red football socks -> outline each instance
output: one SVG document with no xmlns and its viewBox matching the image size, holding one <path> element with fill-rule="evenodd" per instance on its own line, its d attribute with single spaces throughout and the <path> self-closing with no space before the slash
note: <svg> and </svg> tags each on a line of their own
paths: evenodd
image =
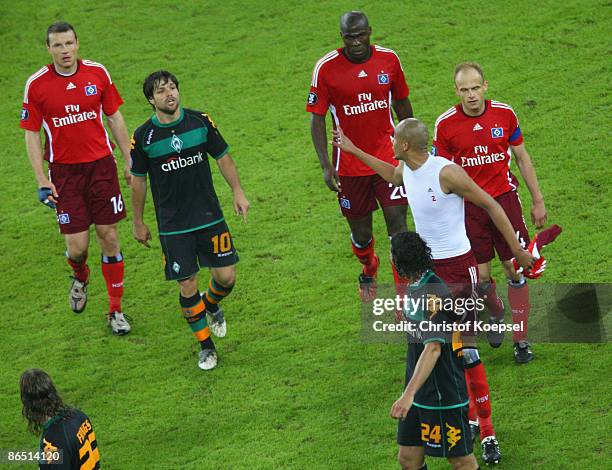
<svg viewBox="0 0 612 470">
<path fill-rule="evenodd" d="M 401 277 L 397 272 L 394 264 L 391 262 L 392 271 L 397 294 L 401 299 L 406 293 L 407 287 L 410 282 L 406 279 Z"/>
<path fill-rule="evenodd" d="M 464 371 L 466 379 L 466 383 L 468 391 L 469 400 L 468 413 L 468 417 L 469 421 L 478 421 L 478 417 L 476 408 L 474 400 L 470 391 L 469 380 L 469 378 L 466 371 Z"/>
<path fill-rule="evenodd" d="M 493 427 L 492 420 L 490 415 L 486 418 L 479 418 L 480 433 L 481 441 L 487 437 L 496 435 Z"/>
<path fill-rule="evenodd" d="M 492 317 L 497 318 L 502 318 L 504 311 L 504 306 L 502 301 L 496 291 L 496 284 L 495 279 L 491 278 L 489 283 L 480 284 L 480 295 L 484 298 L 485 304 L 489 311 Z"/>
<path fill-rule="evenodd" d="M 547 245 L 555 240 L 560 233 L 562 232 L 562 228 L 555 224 L 548 227 L 537 233 L 535 237 L 537 246 L 540 251 Z"/>
<path fill-rule="evenodd" d="M 465 369 L 466 380 L 468 387 L 468 393 L 475 406 L 480 427 L 482 439 L 491 435 L 495 435 L 491 418 L 491 409 L 489 388 L 484 367 L 481 362 L 476 365 Z"/>
<path fill-rule="evenodd" d="M 67 256 L 67 261 L 73 271 L 73 276 L 77 279 L 82 282 L 88 282 L 89 278 L 90 271 L 88 266 L 86 262 L 88 257 L 85 257 L 81 262 L 76 262 L 68 257 Z"/>
<path fill-rule="evenodd" d="M 124 264 L 122 253 L 115 257 L 102 256 L 102 272 L 106 282 L 109 301 L 109 312 L 121 312 L 121 301 L 123 294 Z"/>
<path fill-rule="evenodd" d="M 364 247 L 359 247 L 355 245 L 355 242 L 352 242 L 352 250 L 355 255 L 358 259 L 360 263 L 364 266 L 363 273 L 368 276 L 375 276 L 378 268 L 378 261 L 375 254 L 374 248 L 375 242 L 373 237 L 368 244 Z"/>
<path fill-rule="evenodd" d="M 513 323 L 521 325 L 520 331 L 513 331 L 513 342 L 525 341 L 527 336 L 527 326 L 530 309 L 529 291 L 527 282 L 523 281 L 523 284 L 517 284 L 513 282 L 508 282 L 508 298 L 512 312 Z"/>
</svg>

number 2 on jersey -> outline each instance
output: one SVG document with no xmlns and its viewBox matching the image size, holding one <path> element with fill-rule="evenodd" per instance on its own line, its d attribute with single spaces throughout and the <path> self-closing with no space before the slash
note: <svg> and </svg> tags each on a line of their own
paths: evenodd
<svg viewBox="0 0 612 470">
<path fill-rule="evenodd" d="M 213 254 L 217 254 L 220 252 L 228 252 L 231 248 L 231 241 L 230 237 L 229 232 L 224 232 L 219 235 L 214 235 L 211 240 L 213 244 Z"/>
</svg>

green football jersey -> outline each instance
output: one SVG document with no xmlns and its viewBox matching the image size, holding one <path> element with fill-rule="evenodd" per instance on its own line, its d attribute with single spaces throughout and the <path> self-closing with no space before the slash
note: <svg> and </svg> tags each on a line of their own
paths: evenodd
<svg viewBox="0 0 612 470">
<path fill-rule="evenodd" d="M 469 404 L 462 360 L 453 349 L 453 325 L 457 325 L 461 317 L 455 314 L 452 308 L 452 294 L 443 281 L 432 271 L 427 271 L 417 283 L 411 284 L 407 294 L 409 302 L 405 311 L 405 318 L 413 325 L 408 334 L 408 351 L 406 369 L 406 384 L 410 379 L 414 371 L 416 364 L 426 344 L 433 341 L 442 343 L 440 355 L 432 372 L 424 384 L 415 395 L 413 404 L 418 407 L 430 409 L 446 409 L 464 406 Z"/>
<path fill-rule="evenodd" d="M 208 156 L 218 160 L 230 150 L 214 123 L 207 114 L 189 109 L 181 109 L 180 116 L 176 121 L 168 124 L 161 124 L 155 115 L 136 130 L 132 139 L 131 157 L 132 161 L 131 171 L 133 175 L 144 176 L 148 174 L 156 212 L 158 227 L 160 235 L 171 235 L 198 230 L 219 223 L 225 219 L 214 188 Z"/>
</svg>

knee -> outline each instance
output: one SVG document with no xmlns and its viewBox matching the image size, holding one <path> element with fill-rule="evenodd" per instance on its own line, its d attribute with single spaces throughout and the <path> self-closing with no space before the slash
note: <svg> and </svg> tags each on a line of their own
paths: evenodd
<svg viewBox="0 0 612 470">
<path fill-rule="evenodd" d="M 69 259 L 77 263 L 80 263 L 86 260 L 88 256 L 88 251 L 86 246 L 84 249 L 81 247 L 70 247 L 67 251 L 67 255 Z"/>
<path fill-rule="evenodd" d="M 475 470 L 478 468 L 478 464 L 473 454 L 464 456 L 448 459 L 449 463 L 450 463 L 453 470 Z"/>
<path fill-rule="evenodd" d="M 416 455 L 404 446 L 400 446 L 398 454 L 398 461 L 401 467 L 406 470 L 416 469 L 420 469 L 424 464 L 424 458 L 420 455 Z"/>
<path fill-rule="evenodd" d="M 84 243 L 80 243 L 76 241 L 72 241 L 67 244 L 67 249 L 66 253 L 68 257 L 73 261 L 78 263 L 82 262 L 87 259 L 88 255 L 88 245 Z"/>
<path fill-rule="evenodd" d="M 236 273 L 234 269 L 221 273 L 217 273 L 214 280 L 226 288 L 232 288 L 236 281 Z"/>
<path fill-rule="evenodd" d="M 184 297 L 193 297 L 197 292 L 197 279 L 195 276 L 187 279 L 182 280 L 178 281 L 180 288 L 181 295 Z"/>
<path fill-rule="evenodd" d="M 105 255 L 112 256 L 118 254 L 119 250 L 119 238 L 117 229 L 114 227 L 103 231 L 100 231 L 97 233 L 100 244 L 103 251 Z"/>
<path fill-rule="evenodd" d="M 361 229 L 352 230 L 351 235 L 352 241 L 356 243 L 361 246 L 365 246 L 371 241 L 372 237 L 372 232 L 371 228 L 359 228 Z"/>
<path fill-rule="evenodd" d="M 400 218 L 395 218 L 388 222 L 387 228 L 388 234 L 391 237 L 399 233 L 406 232 L 407 228 L 406 222 Z"/>
</svg>

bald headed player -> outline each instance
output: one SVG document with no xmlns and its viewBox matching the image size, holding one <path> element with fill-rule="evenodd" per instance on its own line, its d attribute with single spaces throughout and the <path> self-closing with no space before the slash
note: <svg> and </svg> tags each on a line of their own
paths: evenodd
<svg viewBox="0 0 612 470">
<path fill-rule="evenodd" d="M 359 290 L 362 301 L 366 302 L 374 297 L 376 292 L 376 279 L 379 261 L 374 249 L 374 241 L 372 229 L 372 212 L 381 206 L 389 236 L 406 231 L 406 200 L 404 188 L 387 183 L 373 171 L 349 153 L 336 149 L 331 163 L 328 154 L 325 116 L 329 109 L 335 128 L 342 127 L 345 133 L 362 148 L 386 162 L 395 165 L 391 140 L 393 133 L 393 109 L 399 121 L 414 115 L 408 97 L 409 91 L 399 59 L 393 50 L 370 44 L 371 28 L 365 13 L 352 11 L 344 14 L 340 21 L 340 33 L 344 46 L 329 52 L 315 64 L 306 110 L 311 113 L 311 132 L 313 144 L 319 159 L 325 181 L 329 189 L 336 192 L 340 208 L 350 227 L 353 252 L 363 266 L 359 278 Z M 395 281 L 399 285 L 397 273 L 392 265 Z"/>
<path fill-rule="evenodd" d="M 462 168 L 446 159 L 434 157 L 427 152 L 429 137 L 426 126 L 418 119 L 407 119 L 396 125 L 393 146 L 396 159 L 400 161 L 397 167 L 384 162 L 356 147 L 340 130 L 334 132 L 333 145 L 351 153 L 368 165 L 384 179 L 396 185 L 404 182 L 417 232 L 431 249 L 435 273 L 448 284 L 454 296 L 466 298 L 474 296 L 478 277 L 476 261 L 466 234 L 464 215 L 464 198 L 482 208 L 489 216 L 510 247 L 518 263 L 525 268 L 532 267 L 534 260 L 530 253 L 522 248 L 515 236 L 513 228 L 502 208 L 494 199 L 474 183 Z M 481 432 L 486 434 L 482 442 L 484 461 L 490 464 L 500 460 L 499 446 L 492 426 L 488 382 L 474 339 L 463 337 L 462 353 L 471 401 L 479 404 L 478 412 L 481 419 Z M 469 320 L 475 319 L 472 311 Z"/>
<path fill-rule="evenodd" d="M 516 163 L 532 198 L 531 218 L 537 229 L 543 227 L 548 216 L 531 158 L 526 150 L 516 114 L 508 104 L 484 98 L 489 84 L 484 78 L 482 67 L 477 62 L 467 62 L 457 65 L 454 76 L 455 90 L 461 101 L 441 115 L 436 122 L 433 145 L 434 153 L 449 159 L 462 166 L 471 178 L 500 204 L 513 224 L 515 235 L 523 246 L 527 246 L 530 241 L 517 191 L 518 181 L 510 171 L 511 156 L 514 155 Z M 485 298 L 492 316 L 501 321 L 504 311 L 504 306 L 496 291 L 495 281 L 491 277 L 491 262 L 497 250 L 508 280 L 508 298 L 512 313 L 513 323 L 522 325 L 520 330 L 513 333 L 515 362 L 521 364 L 534 359 L 526 335 L 530 306 L 528 286 L 523 275 L 516 271 L 511 261 L 512 254 L 509 248 L 486 214 L 480 208 L 468 203 L 466 207 L 466 229 L 479 265 L 479 287 Z M 492 346 L 497 347 L 500 342 L 491 342 Z"/>
</svg>

